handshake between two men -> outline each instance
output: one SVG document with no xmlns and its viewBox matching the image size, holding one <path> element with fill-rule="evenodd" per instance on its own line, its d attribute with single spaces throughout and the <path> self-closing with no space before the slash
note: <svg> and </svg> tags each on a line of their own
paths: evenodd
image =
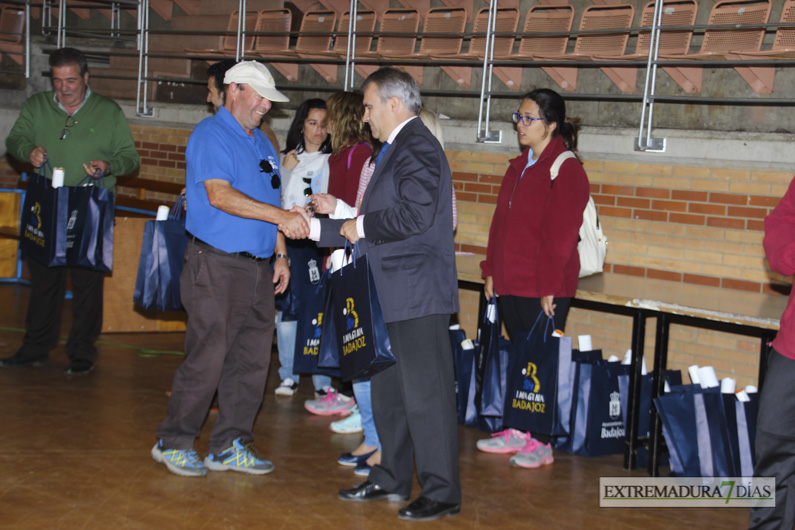
<svg viewBox="0 0 795 530">
<path fill-rule="evenodd" d="M 295 206 L 287 212 L 283 221 L 277 227 L 288 239 L 304 239 L 309 237 L 310 233 L 311 219 L 317 214 L 334 216 L 337 208 L 337 199 L 332 195 L 324 193 L 309 195 L 309 201 L 305 207 Z M 357 222 L 355 218 L 345 222 L 340 229 L 340 234 L 353 244 L 360 239 L 357 227 Z"/>
</svg>

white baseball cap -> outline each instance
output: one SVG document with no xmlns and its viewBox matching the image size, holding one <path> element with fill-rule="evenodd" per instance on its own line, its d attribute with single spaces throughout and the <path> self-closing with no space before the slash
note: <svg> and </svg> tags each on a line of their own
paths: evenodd
<svg viewBox="0 0 795 530">
<path fill-rule="evenodd" d="M 288 98 L 276 89 L 274 80 L 268 69 L 261 63 L 254 61 L 241 61 L 227 71 L 224 78 L 224 84 L 236 83 L 241 84 L 248 84 L 261 96 L 271 101 L 280 102 L 289 102 Z"/>
</svg>

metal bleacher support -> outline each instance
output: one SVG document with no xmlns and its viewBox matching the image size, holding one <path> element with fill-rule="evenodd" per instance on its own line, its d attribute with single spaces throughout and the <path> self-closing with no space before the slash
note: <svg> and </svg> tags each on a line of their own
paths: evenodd
<svg viewBox="0 0 795 530">
<path fill-rule="evenodd" d="M 636 37 L 635 50 L 626 50 L 620 55 L 589 53 L 580 57 L 576 54 L 560 54 L 553 57 L 538 53 L 522 54 L 521 50 L 506 55 L 504 49 L 495 55 L 495 43 L 506 39 L 527 41 L 557 38 L 582 40 L 617 32 L 609 28 L 545 31 L 541 30 L 514 32 L 498 31 L 496 24 L 499 2 L 495 0 L 488 3 L 488 18 L 484 32 L 482 21 L 475 30 L 459 34 L 470 46 L 458 54 L 426 56 L 412 52 L 404 57 L 394 53 L 382 53 L 385 43 L 396 38 L 432 39 L 440 35 L 417 29 L 412 33 L 384 31 L 384 5 L 378 4 L 376 11 L 382 28 L 364 32 L 368 39 L 378 38 L 377 51 L 371 52 L 356 46 L 358 0 L 350 0 L 349 16 L 332 32 L 340 37 L 347 33 L 345 54 L 337 47 L 303 53 L 288 49 L 272 54 L 259 53 L 256 43 L 250 51 L 252 40 L 240 16 L 235 37 L 235 59 L 255 59 L 267 56 L 271 64 L 292 65 L 306 64 L 327 72 L 343 64 L 346 72 L 341 89 L 354 90 L 354 71 L 365 75 L 381 64 L 415 68 L 450 65 L 482 71 L 481 91 L 466 90 L 466 82 L 460 83 L 456 90 L 432 89 L 422 91 L 429 96 L 479 98 L 480 107 L 476 135 L 477 142 L 500 142 L 499 132 L 490 129 L 492 102 L 496 99 L 515 98 L 521 87 L 521 76 L 515 71 L 522 68 L 566 69 L 599 68 L 621 89 L 621 94 L 566 92 L 567 100 L 621 101 L 641 103 L 639 134 L 634 146 L 640 153 L 665 150 L 665 140 L 652 138 L 654 103 L 793 105 L 795 101 L 790 97 L 745 98 L 704 96 L 693 94 L 659 96 L 655 92 L 658 69 L 717 67 L 770 72 L 776 66 L 795 66 L 795 57 L 789 50 L 779 53 L 742 54 L 735 49 L 711 58 L 695 60 L 677 52 L 671 54 L 662 36 L 695 32 L 702 36 L 717 26 L 678 23 L 662 18 L 672 9 L 688 2 L 681 0 L 655 0 L 645 6 L 638 26 L 621 29 Z M 137 32 L 139 59 L 137 106 L 139 115 L 150 116 L 148 82 L 156 79 L 148 77 L 149 0 L 137 0 L 139 23 Z M 786 22 L 782 13 L 781 22 L 773 23 L 734 24 L 734 28 L 767 32 L 772 28 L 785 29 L 795 24 Z M 335 75 L 326 75 L 327 87 L 291 85 L 294 90 L 339 90 Z M 288 31 L 261 31 L 258 24 L 253 38 L 285 36 L 302 36 Z M 495 90 L 493 81 L 496 76 L 505 81 L 508 70 L 512 81 L 509 92 Z M 539 7 L 568 8 L 565 0 L 538 0 Z M 646 67 L 646 76 L 637 87 L 633 86 L 636 70 Z M 246 13 L 246 0 L 238 0 L 238 12 Z M 593 0 L 595 6 L 622 4 Z M 343 6 L 335 4 L 333 10 L 344 14 Z M 703 9 L 711 0 L 697 0 Z M 197 54 L 187 58 L 212 60 Z M 472 41 L 482 50 L 473 53 Z M 766 87 L 772 86 L 772 79 L 764 79 Z M 653 4 L 653 16 L 650 22 L 648 14 Z M 363 3 L 366 9 L 372 9 L 371 4 Z M 502 0 L 506 7 L 511 0 Z M 156 51 L 156 57 L 166 56 Z"/>
</svg>

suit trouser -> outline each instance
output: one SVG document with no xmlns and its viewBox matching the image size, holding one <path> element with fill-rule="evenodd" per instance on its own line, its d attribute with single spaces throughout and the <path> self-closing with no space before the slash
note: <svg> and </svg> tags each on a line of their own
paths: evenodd
<svg viewBox="0 0 795 530">
<path fill-rule="evenodd" d="M 387 324 L 387 330 L 397 363 L 372 377 L 371 386 L 374 417 L 382 448 L 381 464 L 373 467 L 368 479 L 390 492 L 406 496 L 411 495 L 413 468 L 415 463 L 423 496 L 439 502 L 460 503 L 461 497 L 458 457 L 458 432 L 453 361 L 448 331 L 449 315 L 433 315 L 415 319 Z"/>
<path fill-rule="evenodd" d="M 234 439 L 242 436 L 244 443 L 253 440 L 253 425 L 262 400 L 270 361 L 275 317 L 273 274 L 268 260 L 256 261 L 223 252 L 200 242 L 190 242 L 186 254 L 186 262 L 180 278 L 181 300 L 188 314 L 185 344 L 186 359 L 176 371 L 168 407 L 168 417 L 158 426 L 157 435 L 168 449 L 189 449 L 199 434 L 216 389 L 218 393 L 219 415 L 210 437 L 209 451 L 217 454 L 228 448 Z"/>
<path fill-rule="evenodd" d="M 103 290 L 105 273 L 87 269 L 63 267 L 48 267 L 31 258 L 27 260 L 31 278 L 31 288 L 26 319 L 26 332 L 19 353 L 21 357 L 32 359 L 46 358 L 59 341 L 61 322 L 61 313 L 66 290 L 67 274 L 71 279 L 73 296 L 72 303 L 72 324 L 66 344 L 67 357 L 71 360 L 79 359 L 94 362 L 97 356 L 97 351 L 94 343 L 101 331 L 103 307 Z"/>
<path fill-rule="evenodd" d="M 795 522 L 795 392 L 792 387 L 795 382 L 795 361 L 773 350 L 769 355 L 767 371 L 760 397 L 755 444 L 755 453 L 756 463 L 754 475 L 760 477 L 775 477 L 776 485 L 775 508 L 751 508 L 750 528 L 783 529 L 792 529 Z"/>
</svg>

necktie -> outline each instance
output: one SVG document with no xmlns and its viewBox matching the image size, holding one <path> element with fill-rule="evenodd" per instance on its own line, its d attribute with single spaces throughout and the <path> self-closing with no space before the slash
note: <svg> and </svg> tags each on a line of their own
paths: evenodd
<svg viewBox="0 0 795 530">
<path fill-rule="evenodd" d="M 384 157 L 390 145 L 389 141 L 382 144 L 382 145 L 378 155 L 377 154 L 376 163 L 376 167 L 378 166 Z"/>
</svg>

